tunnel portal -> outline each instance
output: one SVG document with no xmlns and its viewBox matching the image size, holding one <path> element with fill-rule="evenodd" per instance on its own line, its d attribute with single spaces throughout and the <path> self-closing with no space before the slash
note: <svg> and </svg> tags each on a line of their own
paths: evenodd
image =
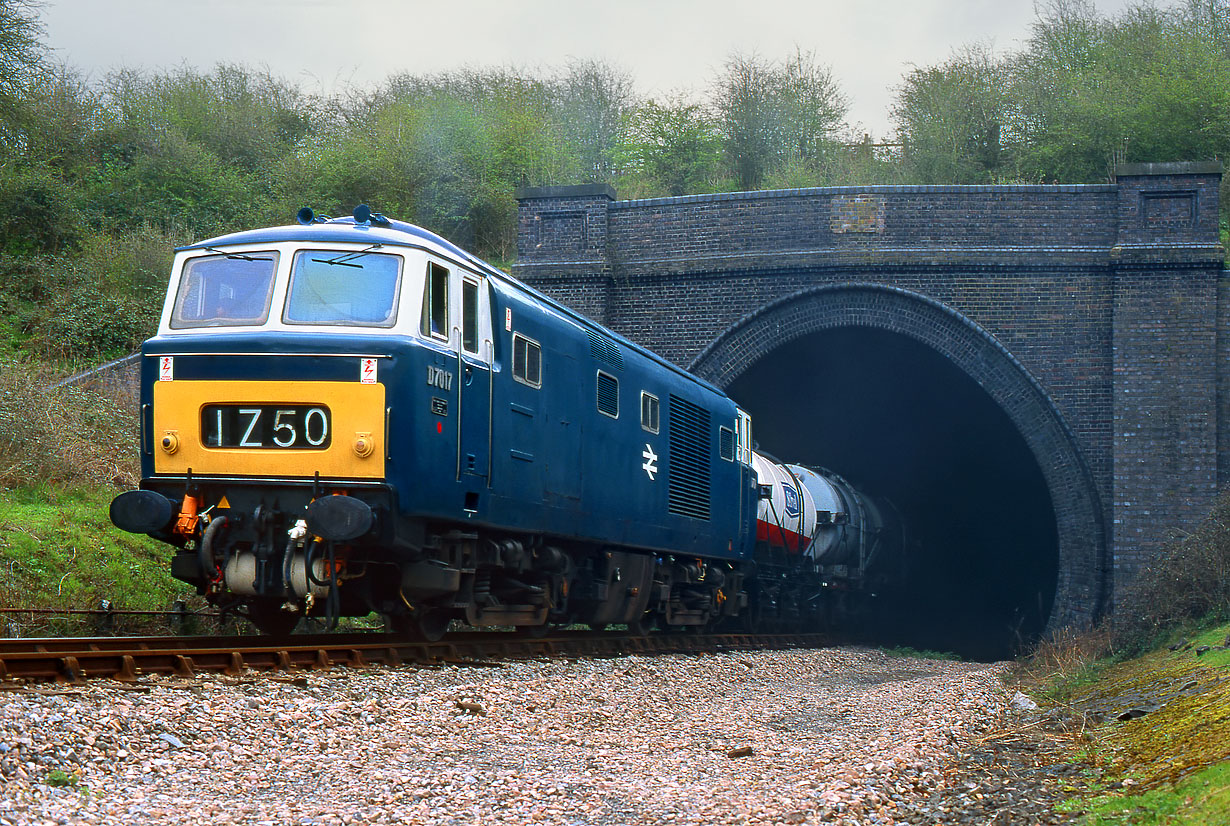
<svg viewBox="0 0 1230 826">
<path fill-rule="evenodd" d="M 1196 526 L 1230 475 L 1230 303 L 1218 216 L 1221 163 L 1119 164 L 1109 181 L 1093 184 L 974 186 L 843 186 L 621 201 L 607 184 L 519 189 L 516 278 L 720 387 L 730 388 L 760 415 L 761 444 L 792 459 L 773 418 L 816 418 L 842 437 L 820 446 L 835 458 L 799 456 L 893 488 L 908 485 L 885 470 L 884 457 L 930 463 L 933 474 L 915 498 L 889 491 L 920 512 L 920 535 L 943 535 L 922 560 L 927 586 L 900 598 L 902 605 L 929 595 L 913 612 L 958 625 L 969 621 L 979 598 L 1027 630 L 1051 607 L 1044 628 L 1086 627 L 1104 616 L 1138 573 L 1164 553 L 1166 536 Z M 748 370 L 770 371 L 793 358 L 818 359 L 834 380 L 813 390 L 816 377 L 796 372 L 774 387 L 744 389 Z M 822 393 L 852 421 L 834 423 L 813 400 Z M 860 434 L 890 411 L 887 430 L 859 446 Z M 841 395 L 841 383 L 883 406 Z"/>
<path fill-rule="evenodd" d="M 1056 518 L 1046 481 L 1027 443 L 1004 411 L 974 380 L 937 351 L 908 336 L 864 325 L 821 330 L 790 341 L 751 364 L 725 390 L 753 416 L 755 437 L 761 448 L 785 460 L 822 466 L 842 474 L 874 496 L 887 498 L 900 510 L 909 535 L 907 554 L 890 578 L 895 585 L 871 601 L 868 628 L 879 641 L 946 650 L 980 658 L 1004 657 L 1042 632 L 1052 611 L 1058 571 L 1058 540 Z"/>
</svg>

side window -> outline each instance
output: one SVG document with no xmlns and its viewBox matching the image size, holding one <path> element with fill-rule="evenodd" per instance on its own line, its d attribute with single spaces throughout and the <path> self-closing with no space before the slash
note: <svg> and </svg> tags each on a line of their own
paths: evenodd
<svg viewBox="0 0 1230 826">
<path fill-rule="evenodd" d="M 659 422 L 660 410 L 658 397 L 643 391 L 641 394 L 641 425 L 644 430 L 654 433 L 659 433 Z"/>
<path fill-rule="evenodd" d="M 541 387 L 541 349 L 539 344 L 517 333 L 513 337 L 513 375 L 515 380 L 536 388 Z"/>
<path fill-rule="evenodd" d="M 466 277 L 462 284 L 462 346 L 466 352 L 477 353 L 479 348 L 479 286 L 477 282 Z"/>
<path fill-rule="evenodd" d="M 613 418 L 618 418 L 618 409 L 619 394 L 618 381 L 615 377 L 600 371 L 597 374 L 597 407 L 600 412 Z"/>
<path fill-rule="evenodd" d="M 734 432 L 729 428 L 722 426 L 719 429 L 719 450 L 721 458 L 728 461 L 733 461 L 735 454 L 735 443 Z"/>
<path fill-rule="evenodd" d="M 422 324 L 422 335 L 445 340 L 449 340 L 448 287 L 449 270 L 435 263 L 429 262 L 425 288 Z"/>
</svg>

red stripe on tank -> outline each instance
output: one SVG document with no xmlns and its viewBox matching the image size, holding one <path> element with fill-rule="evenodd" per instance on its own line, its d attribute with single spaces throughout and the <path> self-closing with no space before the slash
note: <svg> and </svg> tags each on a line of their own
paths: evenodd
<svg viewBox="0 0 1230 826">
<path fill-rule="evenodd" d="M 810 540 L 793 531 L 785 530 L 774 524 L 757 519 L 757 541 L 766 542 L 774 547 L 783 547 L 790 551 L 806 550 L 810 544 Z"/>
</svg>

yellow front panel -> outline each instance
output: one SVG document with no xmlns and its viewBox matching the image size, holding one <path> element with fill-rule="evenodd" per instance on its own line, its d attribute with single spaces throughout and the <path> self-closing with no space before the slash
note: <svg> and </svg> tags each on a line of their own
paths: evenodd
<svg viewBox="0 0 1230 826">
<path fill-rule="evenodd" d="M 156 381 L 153 390 L 153 442 L 156 473 L 184 474 L 190 467 L 194 475 L 247 475 L 267 477 L 311 477 L 318 471 L 322 477 L 383 478 L 385 471 L 385 385 L 353 382 L 217 381 Z M 256 448 L 207 448 L 202 441 L 201 410 L 209 404 L 320 404 L 330 408 L 331 443 L 326 449 Z M 162 448 L 163 438 L 170 436 L 177 440 L 177 449 L 171 454 Z M 370 451 L 365 457 L 359 455 L 354 446 L 362 439 Z"/>
</svg>

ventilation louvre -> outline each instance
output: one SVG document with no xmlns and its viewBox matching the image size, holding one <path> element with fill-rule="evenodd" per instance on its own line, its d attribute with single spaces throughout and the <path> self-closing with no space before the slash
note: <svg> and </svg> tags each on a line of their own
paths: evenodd
<svg viewBox="0 0 1230 826">
<path fill-rule="evenodd" d="M 597 376 L 597 406 L 599 411 L 614 418 L 618 418 L 619 406 L 619 391 L 617 379 L 605 373 L 599 372 Z"/>
<path fill-rule="evenodd" d="M 592 330 L 586 330 L 590 343 L 591 355 L 597 360 L 614 368 L 623 369 L 624 363 L 621 351 L 617 344 L 604 338 Z"/>
<path fill-rule="evenodd" d="M 671 394 L 669 402 L 669 421 L 668 508 L 670 513 L 706 520 L 710 518 L 711 483 L 710 470 L 710 415 L 708 411 L 686 400 Z"/>
</svg>

